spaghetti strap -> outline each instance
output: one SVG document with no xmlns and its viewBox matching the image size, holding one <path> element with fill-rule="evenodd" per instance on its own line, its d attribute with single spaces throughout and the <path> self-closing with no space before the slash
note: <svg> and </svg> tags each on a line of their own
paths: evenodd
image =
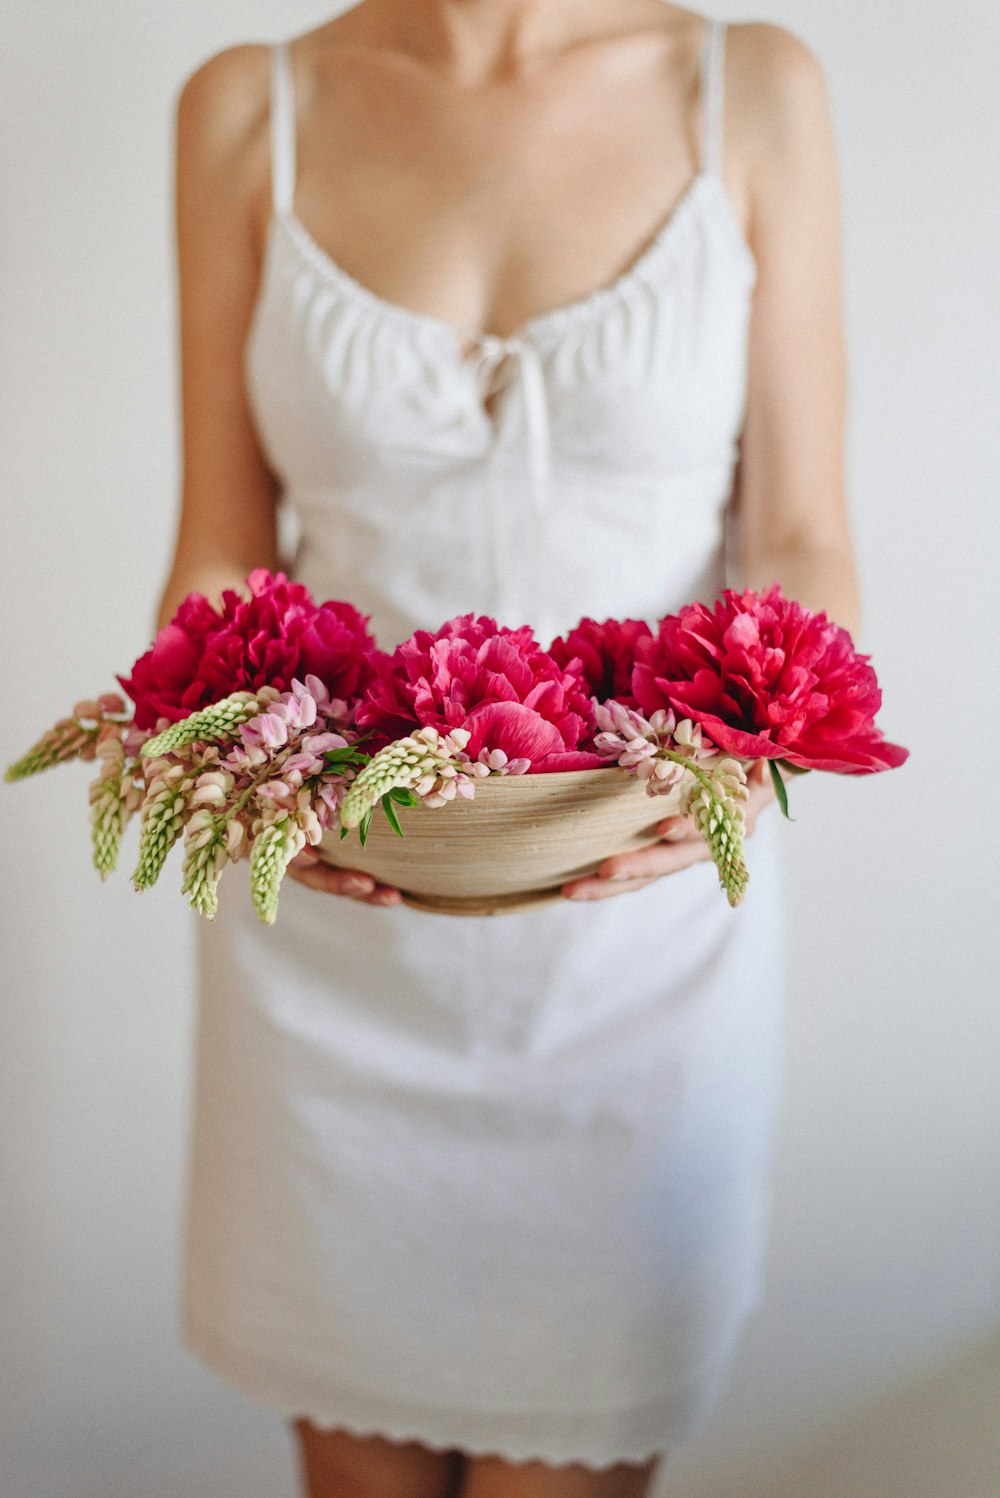
<svg viewBox="0 0 1000 1498">
<path fill-rule="evenodd" d="M 724 54 L 726 23 L 715 20 L 706 20 L 703 31 L 701 63 L 701 120 L 700 167 L 705 175 L 721 176 L 724 90 Z"/>
<path fill-rule="evenodd" d="M 270 47 L 270 128 L 272 203 L 274 211 L 279 217 L 292 214 L 296 169 L 296 144 L 295 111 L 291 67 L 287 43 L 281 40 Z"/>
</svg>

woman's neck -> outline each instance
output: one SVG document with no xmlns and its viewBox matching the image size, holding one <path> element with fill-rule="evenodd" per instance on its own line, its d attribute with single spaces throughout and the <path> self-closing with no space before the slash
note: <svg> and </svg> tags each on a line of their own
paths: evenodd
<svg viewBox="0 0 1000 1498">
<path fill-rule="evenodd" d="M 426 66 L 446 72 L 458 83 L 472 84 L 525 71 L 535 59 L 542 59 L 590 36 L 605 35 L 631 23 L 639 12 L 653 9 L 660 18 L 665 8 L 662 0 L 365 0 L 365 8 L 384 36 Z"/>
</svg>

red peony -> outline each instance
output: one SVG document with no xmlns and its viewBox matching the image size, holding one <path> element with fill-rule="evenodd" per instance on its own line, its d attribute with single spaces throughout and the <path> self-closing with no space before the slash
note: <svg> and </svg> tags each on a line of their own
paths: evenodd
<svg viewBox="0 0 1000 1498">
<path fill-rule="evenodd" d="M 472 734 L 466 753 L 477 759 L 481 751 L 503 750 L 509 760 L 528 759 L 533 773 L 603 767 L 605 760 L 577 749 L 593 728 L 593 715 L 587 685 L 577 670 L 564 670 L 538 643 L 529 627 L 512 630 L 498 626 L 493 619 L 469 614 L 450 620 L 435 634 L 419 630 L 396 650 L 388 669 L 373 680 L 356 712 L 358 725 L 374 731 L 376 746 L 409 734 L 418 726 L 432 726 L 443 732 L 462 727 Z"/>
<path fill-rule="evenodd" d="M 695 603 L 660 621 L 657 637 L 639 640 L 631 690 L 645 716 L 659 708 L 673 708 L 678 715 L 694 719 L 721 750 L 741 758 L 780 758 L 802 768 L 861 774 L 899 766 L 909 751 L 884 739 L 872 720 L 881 705 L 881 693 L 868 657 L 856 654 L 849 634 L 828 620 L 824 613 L 813 614 L 784 597 L 776 584 L 766 594 L 725 592 L 713 608 Z"/>
<path fill-rule="evenodd" d="M 631 679 L 638 639 L 651 637 L 651 630 L 645 622 L 628 619 L 620 621 L 611 619 L 601 623 L 585 617 L 566 637 L 555 639 L 550 647 L 550 654 L 563 668 L 569 668 L 574 660 L 578 661 L 593 696 L 601 703 L 612 698 L 629 707 L 636 706 L 631 690 Z"/>
<path fill-rule="evenodd" d="M 335 601 L 316 605 L 304 585 L 289 582 L 284 574 L 257 569 L 246 579 L 252 595 L 248 601 L 232 590 L 224 591 L 220 613 L 201 594 L 188 595 L 169 624 L 160 629 L 152 646 L 133 666 L 131 676 L 116 678 L 135 703 L 135 722 L 139 728 L 155 728 L 160 718 L 176 721 L 238 690 L 254 690 L 266 685 L 288 691 L 293 679 L 312 673 L 324 683 L 331 696 L 349 702 L 359 696 L 373 675 L 380 655 L 367 628 L 368 620 L 349 604 Z"/>
</svg>

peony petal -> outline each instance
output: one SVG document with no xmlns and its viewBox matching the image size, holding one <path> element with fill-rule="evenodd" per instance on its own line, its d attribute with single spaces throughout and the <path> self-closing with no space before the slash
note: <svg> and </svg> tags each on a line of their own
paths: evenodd
<svg viewBox="0 0 1000 1498">
<path fill-rule="evenodd" d="M 502 749 L 509 758 L 527 758 L 534 763 L 551 754 L 561 752 L 564 747 L 562 737 L 556 727 L 522 704 L 505 702 L 483 704 L 471 711 L 465 726 L 471 730 L 471 737 L 466 751 L 471 759 L 477 759 L 482 749 Z"/>
<path fill-rule="evenodd" d="M 581 751 L 560 751 L 548 755 L 532 764 L 530 773 L 554 773 L 568 771 L 608 769 L 608 761 L 597 754 Z"/>
<path fill-rule="evenodd" d="M 797 746 L 784 751 L 782 757 L 801 768 L 829 771 L 844 774 L 868 774 L 898 767 L 908 759 L 910 751 L 901 746 L 879 738 L 868 742 L 845 743 L 837 746 L 839 753 L 812 753 L 804 751 Z"/>
<path fill-rule="evenodd" d="M 736 758 L 747 759 L 767 758 L 772 759 L 788 757 L 787 749 L 779 742 L 762 734 L 756 734 L 732 726 L 712 714 L 699 713 L 693 716 L 705 735 L 720 749 Z"/>
</svg>

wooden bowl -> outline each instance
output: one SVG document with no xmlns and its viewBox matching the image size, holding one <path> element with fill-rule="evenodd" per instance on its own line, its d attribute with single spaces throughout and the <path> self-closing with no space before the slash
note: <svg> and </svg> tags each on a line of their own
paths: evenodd
<svg viewBox="0 0 1000 1498">
<path fill-rule="evenodd" d="M 646 847 L 657 841 L 654 830 L 659 821 L 676 813 L 679 790 L 650 798 L 643 783 L 616 767 L 604 769 L 518 776 L 493 776 L 476 782 L 473 801 L 457 799 L 440 808 L 397 807 L 403 838 L 395 835 L 377 808 L 364 849 L 355 831 L 342 841 L 337 832 L 327 833 L 320 846 L 323 859 L 334 866 L 366 871 L 379 882 L 401 888 L 405 902 L 419 909 L 448 914 L 485 915 L 499 914 L 558 899 L 564 882 L 593 874 L 605 857 Z"/>
</svg>

